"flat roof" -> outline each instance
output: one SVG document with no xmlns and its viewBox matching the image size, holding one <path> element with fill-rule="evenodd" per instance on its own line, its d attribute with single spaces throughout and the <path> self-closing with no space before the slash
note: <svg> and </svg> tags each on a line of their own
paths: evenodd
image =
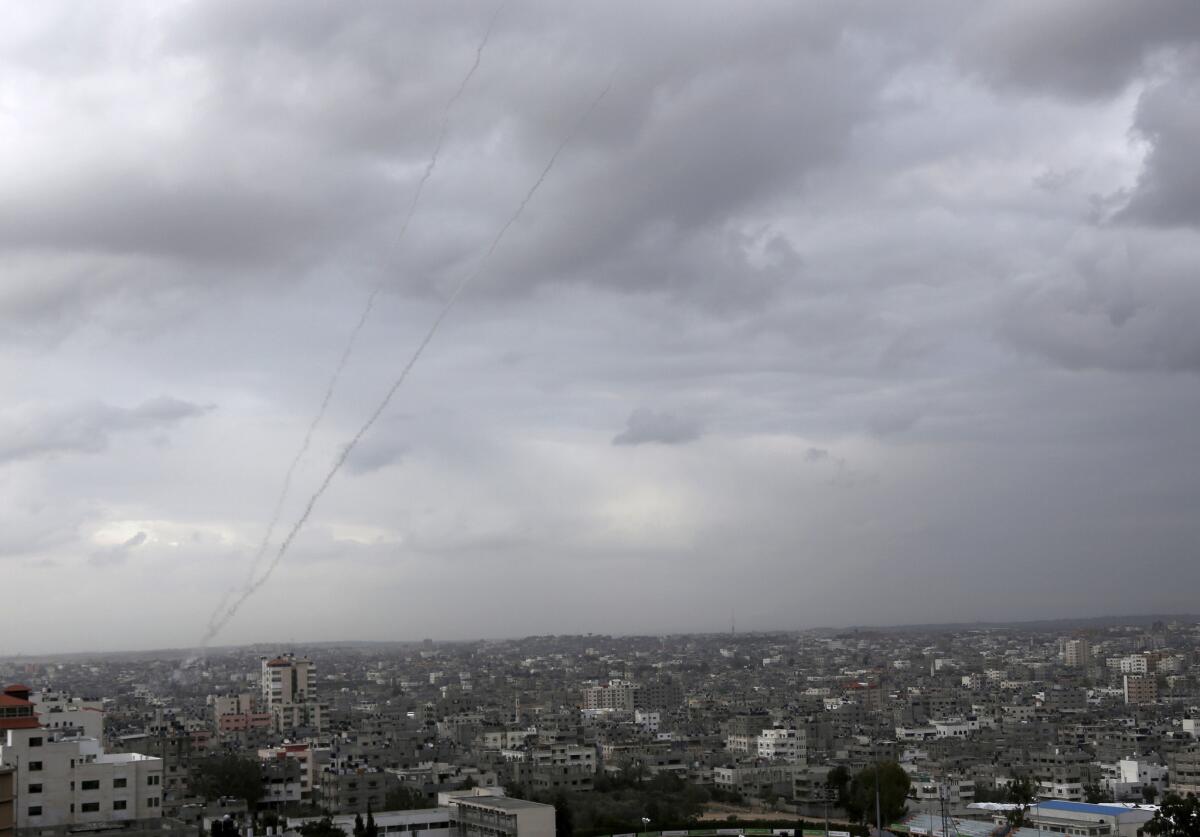
<svg viewBox="0 0 1200 837">
<path fill-rule="evenodd" d="M 512 810 L 551 808 L 554 806 L 532 801 L 508 797 L 478 796 L 452 798 L 452 803 Z"/>
</svg>

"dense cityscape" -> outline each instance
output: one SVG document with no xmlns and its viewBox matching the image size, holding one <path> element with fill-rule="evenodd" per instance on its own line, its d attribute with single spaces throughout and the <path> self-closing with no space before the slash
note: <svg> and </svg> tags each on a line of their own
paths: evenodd
<svg viewBox="0 0 1200 837">
<path fill-rule="evenodd" d="M 1090 623 L 662 636 L 539 636 L 497 641 L 350 644 L 214 649 L 200 658 L 174 652 L 7 659 L 0 666 L 4 689 L 0 761 L 6 766 L 5 801 L 19 833 L 56 834 L 111 827 L 271 833 L 300 829 L 306 834 L 431 832 L 563 837 L 648 831 L 807 827 L 845 834 L 879 822 L 892 833 L 938 834 L 1049 833 L 1135 837 L 1154 819 L 1157 801 L 1200 791 L 1200 622 L 1168 618 Z"/>
<path fill-rule="evenodd" d="M 1200 0 L 119 0 L 10 2 L 0 23 L 0 554 L 0 837 L 1200 837 Z"/>
</svg>

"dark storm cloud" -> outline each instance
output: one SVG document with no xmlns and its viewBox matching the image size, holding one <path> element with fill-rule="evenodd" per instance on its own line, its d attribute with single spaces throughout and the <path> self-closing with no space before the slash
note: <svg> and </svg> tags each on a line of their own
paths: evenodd
<svg viewBox="0 0 1200 837">
<path fill-rule="evenodd" d="M 993 84 L 1018 91 L 1047 92 L 1065 96 L 1095 98 L 1114 94 L 1129 84 L 1158 49 L 1192 45 L 1200 35 L 1200 6 L 1190 0 L 1149 0 L 1135 4 L 1118 0 L 1063 0 L 1047 3 L 1036 0 L 1003 0 L 994 3 L 967 25 L 959 60 Z"/>
<path fill-rule="evenodd" d="M 118 407 L 98 402 L 49 406 L 34 405 L 11 409 L 0 415 L 0 465 L 18 460 L 75 453 L 93 454 L 107 449 L 111 436 L 118 434 L 144 432 L 166 428 L 182 420 L 201 415 L 210 408 L 162 395 L 131 408 Z"/>
<path fill-rule="evenodd" d="M 1200 7 L 1189 0 L 871 4 L 854 2 L 508 2 L 476 72 L 448 113 L 444 145 L 403 242 L 398 234 L 448 109 L 497 6 L 470 2 L 186 2 L 25 6 L 2 28 L 0 278 L 0 556 L 39 586 L 100 561 L 86 591 L 59 584 L 63 614 L 156 586 L 138 613 L 188 644 L 252 562 L 283 476 L 372 288 L 383 288 L 296 476 L 279 522 L 289 526 L 328 462 L 336 459 L 597 90 L 613 85 L 430 346 L 396 403 L 353 451 L 287 562 L 229 627 L 230 642 L 278 637 L 280 613 L 325 607 L 329 586 L 353 573 L 363 600 L 352 619 L 329 615 L 330 636 L 485 635 L 613 628 L 602 602 L 634 595 L 639 630 L 685 630 L 736 594 L 762 603 L 763 627 L 844 620 L 848 600 L 898 622 L 953 599 L 969 619 L 1167 607 L 1195 587 L 1199 319 L 1195 45 Z M 1029 572 L 1070 584 L 1070 597 L 1029 594 Z M 78 645 L 72 621 L 51 619 L 46 645 Z M 137 557 L 170 555 L 171 574 L 148 581 Z M 112 626 L 104 643 L 146 643 L 143 627 Z M 639 591 L 618 583 L 632 566 L 648 575 Z M 463 599 L 453 616 L 437 606 L 447 588 Z M 938 602 L 912 578 L 938 578 Z M 1141 559 L 1172 586 L 1148 585 Z M 863 595 L 865 573 L 890 595 Z M 185 398 L 137 403 L 153 391 Z M 681 597 L 636 598 L 669 587 Z"/>
<path fill-rule="evenodd" d="M 652 443 L 673 445 L 688 443 L 700 437 L 701 425 L 697 420 L 667 412 L 660 412 L 644 408 L 637 408 L 628 416 L 625 429 L 611 440 L 614 445 L 638 445 Z"/>
<path fill-rule="evenodd" d="M 1143 168 L 1127 204 L 1117 215 L 1117 219 L 1163 226 L 1187 226 L 1200 229 L 1200 131 L 1200 54 L 1183 66 L 1174 78 L 1150 88 L 1140 96 L 1133 128 L 1149 145 Z"/>
</svg>

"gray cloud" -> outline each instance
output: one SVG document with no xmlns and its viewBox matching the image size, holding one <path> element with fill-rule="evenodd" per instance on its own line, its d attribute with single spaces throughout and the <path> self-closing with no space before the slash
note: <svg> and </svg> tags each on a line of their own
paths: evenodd
<svg viewBox="0 0 1200 837">
<path fill-rule="evenodd" d="M 93 402 L 50 406 L 28 405 L 9 410 L 0 416 L 0 464 L 26 459 L 75 453 L 94 454 L 106 449 L 114 434 L 145 432 L 165 428 L 184 419 L 199 416 L 210 408 L 166 396 L 160 396 L 130 408 L 117 407 L 100 402 Z"/>
<path fill-rule="evenodd" d="M 1183 245 L 1171 246 L 1153 237 L 1140 240 L 1132 235 L 1122 243 L 1086 251 L 1058 274 L 1013 286 L 999 332 L 1020 348 L 1035 351 L 1066 367 L 1075 369 L 1150 370 L 1200 373 L 1200 337 L 1193 325 L 1200 313 L 1200 290 L 1195 283 L 1193 260 L 1200 238 L 1185 239 Z"/>
<path fill-rule="evenodd" d="M 100 568 L 109 567 L 125 562 L 131 553 L 146 542 L 149 536 L 143 531 L 139 531 L 126 540 L 107 549 L 93 552 L 89 559 L 89 565 Z"/>
<path fill-rule="evenodd" d="M 684 595 L 641 599 L 631 631 L 696 629 L 732 595 L 754 596 L 767 627 L 843 620 L 849 599 L 894 622 L 931 610 L 965 619 L 1170 608 L 1200 581 L 1195 555 L 1200 478 L 1193 472 L 1200 371 L 1194 42 L 1198 7 L 1189 0 L 869 4 L 767 0 L 730 13 L 726 3 L 671 0 L 639 5 L 636 26 L 620 4 L 544 0 L 507 4 L 478 70 L 451 112 L 445 146 L 403 243 L 397 234 L 441 122 L 494 7 L 465 2 L 186 2 L 168 5 L 134 2 L 116 12 L 53 2 L 24 5 L 0 35 L 7 125 L 0 139 L 0 249 L 6 272 L 0 287 L 0 550 L 13 583 L 54 584 L 62 596 L 39 638 L 50 650 L 78 645 L 77 613 L 100 597 L 147 593 L 137 555 L 170 556 L 171 571 L 127 625 L 115 617 L 97 644 L 192 643 L 260 542 L 284 473 L 372 286 L 382 292 L 296 478 L 284 525 L 365 416 L 587 101 L 612 77 L 612 89 L 425 353 L 390 412 L 356 451 L 259 600 L 229 625 L 230 642 L 277 638 L 283 608 L 320 607 L 331 583 L 352 573 L 365 592 L 354 620 L 326 619 L 329 638 L 613 630 L 604 602 L 631 566 Z M 86 590 L 57 582 L 92 562 L 105 563 Z M 1074 591 L 1028 592 L 1028 570 Z M 446 588 L 464 597 L 453 620 L 434 604 Z M 863 575 L 877 578 L 890 595 L 863 601 Z M 497 594 L 513 604 L 499 622 L 486 602 Z M 31 619 L 33 603 L 13 602 L 10 619 Z"/>
<path fill-rule="evenodd" d="M 1176 78 L 1151 87 L 1140 96 L 1133 128 L 1149 145 L 1143 169 L 1126 205 L 1116 215 L 1117 219 L 1156 225 L 1200 227 L 1200 166 L 1196 152 L 1200 144 L 1200 60 L 1191 62 Z"/>
<path fill-rule="evenodd" d="M 665 412 L 658 412 L 645 408 L 636 408 L 627 419 L 625 429 L 613 438 L 612 445 L 637 445 L 651 443 L 674 445 L 693 441 L 699 437 L 702 427 L 697 420 Z"/>
<path fill-rule="evenodd" d="M 1200 35 L 1200 8 L 1188 0 L 1152 0 L 1134 5 L 1116 0 L 1067 0 L 1044 4 L 1034 0 L 1004 0 L 994 3 L 975 20 L 970 22 L 959 53 L 961 61 L 992 83 L 1016 90 L 1044 91 L 1074 97 L 1101 97 L 1117 93 L 1135 78 L 1157 49 L 1191 45 Z"/>
<path fill-rule="evenodd" d="M 346 460 L 345 467 L 350 473 L 357 475 L 368 474 L 401 462 L 408 450 L 407 446 L 401 442 L 382 436 L 368 436 L 352 450 Z"/>
</svg>

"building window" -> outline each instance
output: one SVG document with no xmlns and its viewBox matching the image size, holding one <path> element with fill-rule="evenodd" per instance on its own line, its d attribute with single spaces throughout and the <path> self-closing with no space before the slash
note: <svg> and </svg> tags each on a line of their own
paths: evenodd
<svg viewBox="0 0 1200 837">
<path fill-rule="evenodd" d="M 28 787 L 28 793 L 33 794 L 38 794 L 42 792 L 43 788 L 42 784 L 37 783 L 35 784 L 30 784 Z"/>
<path fill-rule="evenodd" d="M 33 747 L 39 747 L 43 746 L 43 737 L 31 737 L 28 741 L 28 746 L 32 748 Z"/>
<path fill-rule="evenodd" d="M 152 786 L 159 785 L 161 782 L 161 775 L 157 774 L 152 774 L 147 777 L 147 785 Z"/>
<path fill-rule="evenodd" d="M 127 778 L 123 777 L 119 777 L 113 779 L 113 785 L 114 789 L 127 788 Z"/>
<path fill-rule="evenodd" d="M 113 803 L 113 810 L 126 810 L 127 806 L 127 800 L 115 800 Z"/>
<path fill-rule="evenodd" d="M 81 783 L 81 788 L 83 791 L 94 790 L 98 790 L 100 784 L 99 780 L 83 780 Z"/>
<path fill-rule="evenodd" d="M 81 812 L 85 813 L 98 812 L 100 804 L 99 802 L 84 802 L 81 806 Z"/>
<path fill-rule="evenodd" d="M 29 816 L 40 816 L 42 813 L 42 806 L 30 806 L 27 812 Z"/>
<path fill-rule="evenodd" d="M 28 764 L 28 768 L 31 772 L 34 771 L 40 771 L 44 768 L 41 761 L 30 761 Z"/>
</svg>

